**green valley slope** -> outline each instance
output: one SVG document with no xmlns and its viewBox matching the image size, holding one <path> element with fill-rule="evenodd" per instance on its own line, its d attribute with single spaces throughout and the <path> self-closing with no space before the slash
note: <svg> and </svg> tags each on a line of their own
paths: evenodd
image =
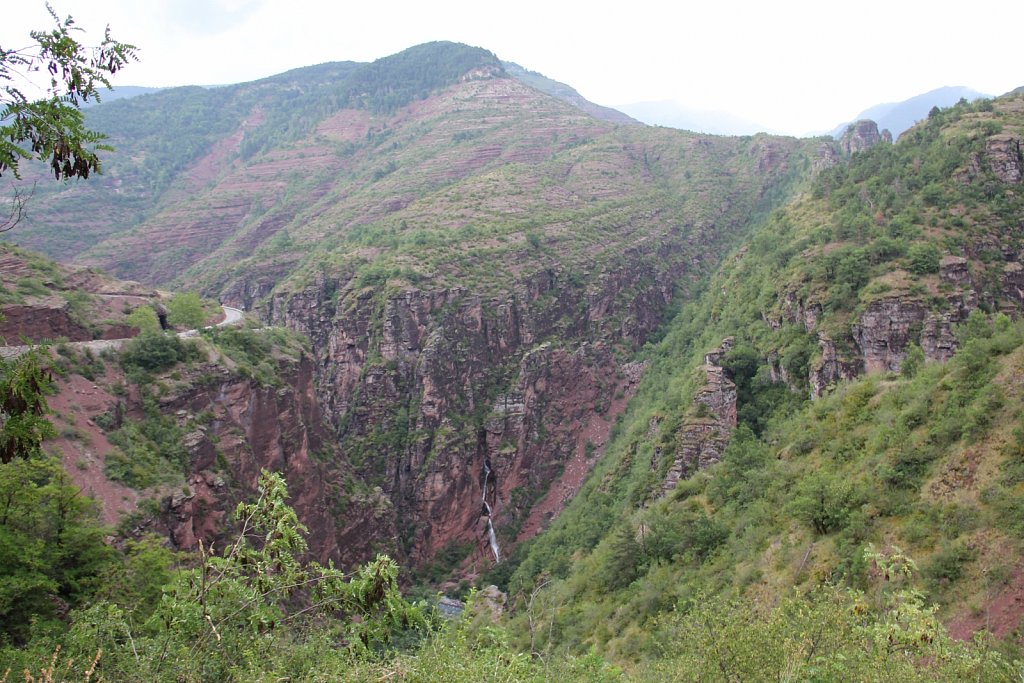
<svg viewBox="0 0 1024 683">
<path fill-rule="evenodd" d="M 195 288 L 309 336 L 317 365 L 316 393 L 349 461 L 389 499 L 402 554 L 420 565 L 441 552 L 471 573 L 493 562 L 485 530 L 492 521 L 505 548 L 539 528 L 542 514 L 531 510 L 550 492 L 543 514 L 556 513 L 599 453 L 591 441 L 606 433 L 639 371 L 626 357 L 648 339 L 680 292 L 711 271 L 727 248 L 807 177 L 824 142 L 766 136 L 728 138 L 609 123 L 511 77 L 490 52 L 446 43 L 431 43 L 367 65 L 327 64 L 224 90 L 164 92 L 95 109 L 121 152 L 110 157 L 106 187 L 70 188 L 38 202 L 39 227 L 24 230 L 25 241 L 50 239 L 71 210 L 91 218 L 64 255 L 139 280 Z M 114 190 L 116 199 L 90 210 L 88 193 Z M 177 145 L 158 130 L 164 117 L 183 137 Z"/>
<path fill-rule="evenodd" d="M 1020 526 L 1022 418 L 1022 329 L 1006 315 L 1020 316 L 1020 286 L 1024 100 L 1019 95 L 945 109 L 906 133 L 895 146 L 882 143 L 820 173 L 807 193 L 765 221 L 676 319 L 648 357 L 652 366 L 593 476 L 558 521 L 505 568 L 521 563 L 507 585 L 514 593 L 545 584 L 546 622 L 529 628 L 551 634 L 546 648 L 592 643 L 622 659 L 645 658 L 664 646 L 660 613 L 709 594 L 738 595 L 759 605 L 772 603 L 795 588 L 803 594 L 824 583 L 868 587 L 876 569 L 864 553 L 870 543 L 890 554 L 900 547 L 920 562 L 922 587 L 960 637 L 986 626 L 1001 637 L 1019 635 L 1023 539 Z"/>
</svg>

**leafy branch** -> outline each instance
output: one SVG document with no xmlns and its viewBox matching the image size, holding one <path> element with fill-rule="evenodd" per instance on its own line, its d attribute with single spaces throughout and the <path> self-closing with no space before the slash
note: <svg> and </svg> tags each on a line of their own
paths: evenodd
<svg viewBox="0 0 1024 683">
<path fill-rule="evenodd" d="M 91 47 L 80 44 L 75 34 L 82 31 L 70 16 L 63 20 L 47 5 L 56 27 L 46 31 L 30 31 L 33 45 L 16 49 L 0 49 L 0 146 L 0 175 L 8 171 L 19 177 L 19 162 L 31 159 L 48 160 L 55 179 L 86 178 L 93 172 L 101 172 L 97 151 L 110 151 L 110 147 L 103 144 L 104 134 L 86 129 L 80 106 L 91 101 L 100 101 L 99 87 L 111 88 L 109 78 L 137 59 L 135 46 L 113 40 L 108 26 L 101 44 Z M 26 81 L 28 88 L 44 90 L 44 96 L 36 99 L 26 94 L 26 87 L 16 84 L 16 78 Z M 35 84 L 32 76 L 42 70 L 48 75 L 49 85 Z"/>
</svg>

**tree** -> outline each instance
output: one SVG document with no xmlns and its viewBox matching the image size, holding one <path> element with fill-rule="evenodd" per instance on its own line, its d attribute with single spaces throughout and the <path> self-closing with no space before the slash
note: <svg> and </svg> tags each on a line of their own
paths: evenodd
<svg viewBox="0 0 1024 683">
<path fill-rule="evenodd" d="M 33 349 L 14 361 L 0 360 L 0 462 L 7 463 L 17 457 L 26 458 L 40 454 L 43 439 L 57 435 L 54 429 L 45 416 L 48 409 L 44 394 L 52 384 L 50 376 L 43 366 L 43 350 Z"/>
<path fill-rule="evenodd" d="M 130 326 L 139 328 L 140 333 L 153 332 L 159 332 L 161 328 L 157 314 L 151 306 L 143 305 L 136 308 L 127 316 L 126 321 Z"/>
<path fill-rule="evenodd" d="M 167 304 L 168 322 L 173 326 L 179 326 L 188 329 L 193 329 L 202 326 L 207 316 L 200 297 L 193 292 L 185 292 L 174 295 Z"/>
<path fill-rule="evenodd" d="M 134 46 L 113 40 L 108 27 L 100 46 L 88 47 L 76 40 L 76 32 L 82 31 L 70 16 L 63 20 L 47 5 L 55 26 L 48 31 L 30 31 L 32 44 L 26 48 L 7 49 L 0 45 L 0 175 L 8 172 L 19 178 L 19 162 L 30 159 L 47 160 L 56 179 L 84 178 L 101 170 L 98 152 L 112 149 L 103 143 L 104 135 L 86 128 L 80 106 L 91 101 L 100 101 L 99 87 L 111 88 L 109 78 L 136 59 Z M 8 217 L 0 222 L 0 232 L 13 228 L 22 217 L 27 197 L 16 189 L 12 208 Z M 33 82 L 32 75 L 43 70 L 49 75 L 49 84 Z M 37 99 L 28 94 L 40 90 L 45 94 Z"/>
</svg>

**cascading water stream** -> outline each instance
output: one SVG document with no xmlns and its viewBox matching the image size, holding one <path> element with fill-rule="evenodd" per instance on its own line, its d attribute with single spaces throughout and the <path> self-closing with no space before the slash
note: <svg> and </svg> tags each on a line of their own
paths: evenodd
<svg viewBox="0 0 1024 683">
<path fill-rule="evenodd" d="M 489 478 L 491 471 L 489 463 L 484 461 L 484 477 L 482 497 L 482 502 L 487 518 L 487 531 L 489 544 L 495 559 L 496 563 L 500 563 L 500 549 L 491 520 L 492 510 L 486 499 L 487 497 L 487 487 Z"/>
</svg>

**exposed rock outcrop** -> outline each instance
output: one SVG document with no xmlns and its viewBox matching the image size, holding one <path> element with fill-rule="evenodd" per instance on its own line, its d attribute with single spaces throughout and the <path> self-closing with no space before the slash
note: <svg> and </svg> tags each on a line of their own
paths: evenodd
<svg viewBox="0 0 1024 683">
<path fill-rule="evenodd" d="M 670 284 L 684 277 L 691 264 L 680 257 L 674 235 L 650 259 L 639 249 L 627 250 L 623 266 L 609 269 L 586 286 L 567 278 L 558 268 L 540 270 L 513 283 L 505 296 L 485 298 L 457 287 L 429 290 L 410 288 L 385 295 L 374 289 L 356 291 L 350 282 L 335 282 L 319 274 L 307 289 L 272 297 L 267 313 L 272 321 L 309 335 L 318 364 L 317 394 L 329 420 L 336 425 L 345 457 L 354 462 L 361 477 L 379 487 L 392 502 L 405 560 L 423 563 L 451 542 L 476 541 L 481 562 L 492 554 L 485 542 L 480 506 L 483 465 L 489 461 L 496 493 L 490 517 L 500 536 L 514 534 L 529 516 L 530 508 L 585 446 L 588 422 L 594 414 L 611 418 L 623 380 L 612 346 L 636 347 L 657 327 L 673 294 Z"/>
<path fill-rule="evenodd" d="M 313 387 L 313 365 L 306 356 L 295 363 L 282 361 L 282 386 L 266 386 L 214 364 L 192 368 L 180 391 L 160 399 L 161 413 L 176 415 L 180 424 L 195 427 L 183 440 L 190 457 L 186 488 L 164 498 L 156 527 L 168 535 L 175 547 L 193 550 L 200 539 L 208 546 L 230 532 L 225 523 L 239 501 L 252 498 L 262 468 L 282 473 L 287 480 L 291 502 L 303 524 L 308 527 L 310 554 L 323 563 L 330 559 L 345 564 L 361 560 L 379 550 L 393 551 L 394 526 L 389 503 L 381 492 L 357 483 L 337 455 L 330 432 L 322 420 Z M 131 398 L 125 409 L 130 414 L 142 410 Z M 209 418 L 198 424 L 192 419 L 201 413 Z"/>
<path fill-rule="evenodd" d="M 852 327 L 852 337 L 857 346 L 865 372 L 894 371 L 899 369 L 908 346 L 918 335 L 928 314 L 928 308 L 923 302 L 913 299 L 894 298 L 884 299 L 871 303 Z"/>
<path fill-rule="evenodd" d="M 968 261 L 966 258 L 948 255 L 941 258 L 939 274 L 942 281 L 953 285 L 969 288 L 973 285 Z"/>
<path fill-rule="evenodd" d="M 816 365 L 809 370 L 809 381 L 812 397 L 820 397 L 827 388 L 840 381 L 853 379 L 863 373 L 863 362 L 859 358 L 851 360 L 844 359 L 838 351 L 835 342 L 825 334 L 818 333 L 818 341 L 821 352 L 821 356 Z"/>
<path fill-rule="evenodd" d="M 834 166 L 840 162 L 840 155 L 834 142 L 823 142 L 820 146 L 812 161 L 812 172 L 817 173 L 823 170 Z"/>
<path fill-rule="evenodd" d="M 1002 181 L 1008 183 L 1020 183 L 1024 177 L 1024 155 L 1020 139 L 1008 134 L 997 134 L 988 138 L 986 142 L 986 156 L 989 166 L 994 174 Z"/>
<path fill-rule="evenodd" d="M 839 144 L 843 152 L 847 156 L 866 150 L 882 142 L 892 143 L 891 133 L 887 130 L 879 131 L 876 123 L 871 120 L 863 119 L 850 124 L 840 139 Z"/>
<path fill-rule="evenodd" d="M 685 417 L 677 435 L 677 446 L 674 457 L 663 484 L 663 490 L 667 492 L 675 488 L 681 479 L 685 479 L 715 463 L 719 462 L 737 424 L 737 389 L 725 370 L 718 363 L 734 345 L 734 339 L 730 337 L 725 339 L 719 347 L 705 355 L 705 362 L 701 369 L 705 376 L 705 382 L 694 396 L 694 413 Z"/>
<path fill-rule="evenodd" d="M 507 297 L 484 299 L 457 287 L 430 291 L 409 289 L 384 297 L 374 290 L 341 292 L 348 308 L 336 311 L 331 298 L 333 290 L 350 286 L 319 277 L 309 289 L 271 300 L 270 319 L 309 335 L 319 362 L 318 395 L 327 415 L 336 426 L 346 456 L 357 463 L 360 475 L 378 486 L 394 503 L 404 551 L 412 562 L 425 561 L 452 541 L 477 540 L 482 559 L 490 554 L 483 542 L 480 502 L 481 471 L 489 460 L 497 493 L 490 516 L 497 528 L 516 528 L 528 515 L 530 507 L 582 445 L 588 415 L 608 410 L 620 368 L 603 336 L 636 345 L 658 324 L 672 293 L 660 284 L 681 277 L 686 265 L 677 262 L 668 274 L 642 263 L 604 275 L 598 286 L 588 290 L 567 282 L 557 270 L 544 270 L 526 278 Z M 570 341 L 592 338 L 596 343 Z"/>
<path fill-rule="evenodd" d="M 5 306 L 0 309 L 0 338 L 11 344 L 19 344 L 21 339 L 25 338 L 33 341 L 65 339 L 72 341 L 86 341 L 93 338 L 89 329 L 74 319 L 69 302 L 57 296 L 49 296 L 26 305 L 16 304 Z"/>
<path fill-rule="evenodd" d="M 1018 262 L 1011 262 L 1004 265 L 1003 282 L 1003 294 L 1009 301 L 1013 302 L 1019 307 L 1024 306 L 1024 265 Z"/>
</svg>

